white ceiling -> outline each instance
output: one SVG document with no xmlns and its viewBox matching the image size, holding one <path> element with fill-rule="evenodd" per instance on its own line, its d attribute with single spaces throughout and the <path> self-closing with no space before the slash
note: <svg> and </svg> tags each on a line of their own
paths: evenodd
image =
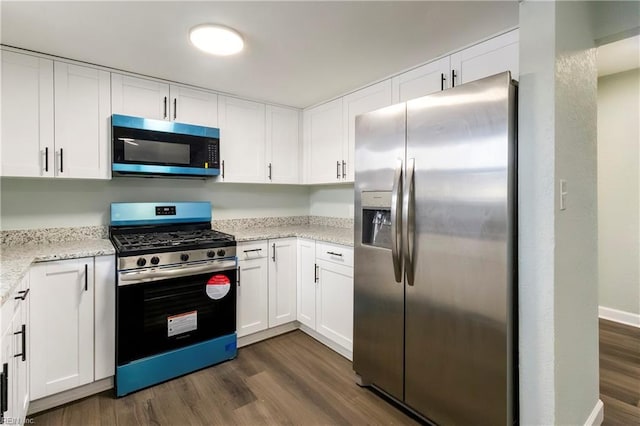
<svg viewBox="0 0 640 426">
<path fill-rule="evenodd" d="M 1 42 L 5 44 L 216 90 L 260 100 L 298 107 L 304 107 L 338 96 L 365 84 L 385 77 L 514 26 L 518 25 L 518 2 L 513 0 L 492 2 L 366 2 L 150 2 L 23 2 L 1 1 Z M 206 55 L 192 47 L 188 39 L 188 29 L 200 23 L 217 23 L 232 27 L 244 35 L 246 50 L 236 56 L 220 58 Z"/>
<path fill-rule="evenodd" d="M 598 75 L 603 76 L 626 71 L 640 67 L 640 34 L 636 36 L 624 39 L 611 43 L 600 46 L 597 51 L 597 61 Z"/>
</svg>

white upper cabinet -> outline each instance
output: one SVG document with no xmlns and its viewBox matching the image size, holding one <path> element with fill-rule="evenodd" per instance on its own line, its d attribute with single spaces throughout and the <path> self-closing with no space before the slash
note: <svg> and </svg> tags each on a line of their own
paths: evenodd
<svg viewBox="0 0 640 426">
<path fill-rule="evenodd" d="M 2 64 L 2 81 L 1 150 L 2 176 L 46 177 L 54 175 L 54 109 L 53 61 L 8 51 L 0 51 Z"/>
<path fill-rule="evenodd" d="M 217 94 L 180 86 L 170 85 L 170 94 L 171 102 L 170 107 L 172 120 L 179 122 L 210 127 L 218 127 L 218 98 Z"/>
<path fill-rule="evenodd" d="M 299 166 L 300 160 L 299 156 L 300 134 L 299 126 L 300 118 L 300 112 L 297 110 L 267 105 L 266 108 L 266 144 L 267 166 L 267 182 L 292 184 L 299 183 Z"/>
<path fill-rule="evenodd" d="M 514 30 L 471 47 L 451 55 L 451 75 L 454 79 L 454 85 L 462 84 L 506 71 L 511 71 L 512 78 L 517 80 L 519 77 L 519 30 Z"/>
<path fill-rule="evenodd" d="M 221 168 L 221 177 L 227 182 L 263 183 L 267 176 L 265 156 L 265 104 L 219 95 L 220 150 L 222 163 Z"/>
<path fill-rule="evenodd" d="M 111 75 L 112 89 L 112 113 L 161 120 L 169 120 L 170 114 L 169 85 L 161 82 L 112 73 Z"/>
<path fill-rule="evenodd" d="M 112 85 L 112 113 L 161 120 L 167 120 L 210 127 L 218 127 L 218 98 L 217 94 L 210 92 L 153 80 L 112 73 L 111 77 Z"/>
<path fill-rule="evenodd" d="M 306 183 L 334 183 L 343 181 L 341 166 L 343 159 L 343 120 L 342 99 L 338 99 L 303 111 L 303 122 L 306 176 Z"/>
<path fill-rule="evenodd" d="M 431 94 L 449 88 L 450 58 L 447 56 L 399 75 L 392 78 L 392 104 L 403 102 Z"/>
<path fill-rule="evenodd" d="M 392 87 L 391 80 L 389 79 L 373 85 L 372 85 L 343 97 L 343 129 L 344 133 L 343 158 L 341 166 L 341 172 L 343 180 L 350 182 L 354 181 L 355 134 L 355 116 L 388 106 L 392 104 Z"/>
<path fill-rule="evenodd" d="M 109 72 L 60 62 L 55 62 L 54 74 L 55 82 L 55 175 L 61 178 L 87 178 L 110 179 L 110 77 Z"/>
</svg>

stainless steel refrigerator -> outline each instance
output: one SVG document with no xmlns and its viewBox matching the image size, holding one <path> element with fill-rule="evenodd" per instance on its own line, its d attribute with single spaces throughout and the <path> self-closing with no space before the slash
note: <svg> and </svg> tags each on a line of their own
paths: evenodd
<svg viewBox="0 0 640 426">
<path fill-rule="evenodd" d="M 507 72 L 356 117 L 355 190 L 355 301 L 353 366 L 361 384 L 373 386 L 430 421 L 442 425 L 501 425 L 517 423 L 517 392 L 516 157 L 516 84 Z"/>
</svg>

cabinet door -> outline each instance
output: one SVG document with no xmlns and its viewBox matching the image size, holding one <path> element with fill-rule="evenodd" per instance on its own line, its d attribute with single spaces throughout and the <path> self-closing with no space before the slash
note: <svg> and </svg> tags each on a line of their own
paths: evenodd
<svg viewBox="0 0 640 426">
<path fill-rule="evenodd" d="M 267 257 L 256 257 L 255 259 L 239 261 L 239 276 L 237 292 L 237 305 L 238 309 L 237 332 L 238 337 L 245 336 L 268 328 L 268 280 Z M 266 242 L 264 242 L 264 248 L 263 253 L 266 254 Z"/>
<path fill-rule="evenodd" d="M 344 146 L 343 163 L 341 172 L 344 180 L 350 182 L 354 181 L 355 134 L 355 116 L 391 105 L 392 101 L 391 79 L 389 79 L 349 94 L 343 98 L 344 136 L 346 143 Z"/>
<path fill-rule="evenodd" d="M 169 85 L 165 83 L 112 73 L 111 78 L 112 102 L 112 113 L 161 120 L 169 120 Z"/>
<path fill-rule="evenodd" d="M 54 134 L 54 109 L 53 61 L 7 51 L 0 51 L 2 64 L 1 81 L 1 150 L 2 176 L 21 176 L 30 177 L 53 176 Z"/>
<path fill-rule="evenodd" d="M 228 182 L 264 183 L 266 178 L 265 143 L 265 105 L 258 103 L 219 95 L 220 145 L 221 157 L 224 164 L 223 180 Z"/>
<path fill-rule="evenodd" d="M 30 336 L 31 348 L 30 381 L 31 399 L 34 400 L 88 383 L 93 380 L 94 366 L 94 349 L 93 306 L 94 299 L 93 258 L 84 258 L 35 264 L 30 271 L 31 294 Z"/>
<path fill-rule="evenodd" d="M 299 183 L 299 111 L 291 109 L 267 105 L 266 108 L 266 134 L 267 160 L 267 178 L 269 182 L 278 183 Z"/>
<path fill-rule="evenodd" d="M 297 259 L 298 264 L 297 273 L 297 320 L 303 324 L 315 330 L 316 326 L 316 291 L 318 279 L 315 249 L 316 245 L 314 240 L 299 239 L 297 245 Z"/>
<path fill-rule="evenodd" d="M 94 259 L 95 265 L 94 271 L 95 287 L 95 301 L 94 324 L 95 348 L 94 363 L 94 380 L 99 380 L 115 375 L 115 298 L 116 294 L 115 273 L 116 269 L 115 262 L 115 256 L 99 256 Z"/>
<path fill-rule="evenodd" d="M 317 296 L 316 315 L 317 331 L 333 341 L 351 351 L 353 343 L 353 268 L 332 263 L 325 260 L 317 260 L 319 281 Z"/>
<path fill-rule="evenodd" d="M 171 115 L 171 119 L 178 122 L 210 127 L 218 127 L 218 98 L 217 94 L 185 87 L 170 85 L 171 104 L 170 107 Z"/>
<path fill-rule="evenodd" d="M 55 62 L 54 74 L 55 78 L 55 124 L 56 176 L 66 178 L 91 178 L 110 179 L 110 78 L 109 72 L 60 62 Z"/>
<path fill-rule="evenodd" d="M 431 62 L 392 78 L 392 104 L 398 103 L 421 97 L 448 88 L 449 80 L 450 60 L 449 56 L 441 59 Z"/>
<path fill-rule="evenodd" d="M 13 323 L 14 336 L 18 338 L 13 342 L 16 347 L 15 355 L 24 353 L 24 356 L 14 356 L 16 381 L 15 390 L 15 409 L 16 417 L 24 419 L 27 412 L 30 399 L 29 386 L 29 367 L 31 356 L 29 340 L 31 331 L 29 321 L 30 299 L 29 290 L 29 275 L 27 274 L 23 280 L 21 286 L 21 291 L 24 298 L 18 302 L 18 309 L 15 315 Z"/>
<path fill-rule="evenodd" d="M 269 273 L 268 277 L 269 287 L 269 327 L 273 327 L 296 320 L 296 262 L 297 238 L 287 238 L 285 239 L 269 240 Z"/>
<path fill-rule="evenodd" d="M 8 419 L 12 419 L 16 417 L 16 400 L 15 396 L 17 388 L 16 372 L 15 370 L 16 362 L 14 358 L 15 352 L 15 337 L 13 333 L 13 317 L 9 316 L 10 320 L 8 324 L 2 324 L 4 331 L 1 335 L 0 371 L 6 373 L 7 410 L 3 414 L 5 420 L 4 423 L 9 423 Z M 4 311 L 2 317 L 6 317 Z"/>
<path fill-rule="evenodd" d="M 342 128 L 342 99 L 337 99 L 303 112 L 303 123 L 305 149 L 306 183 L 334 183 L 342 181 L 341 163 L 343 159 L 343 140 L 344 136 Z"/>
<path fill-rule="evenodd" d="M 451 70 L 456 73 L 454 81 L 456 85 L 462 84 L 506 71 L 511 71 L 512 78 L 516 80 L 519 78 L 519 34 L 518 29 L 486 41 L 451 55 Z"/>
</svg>

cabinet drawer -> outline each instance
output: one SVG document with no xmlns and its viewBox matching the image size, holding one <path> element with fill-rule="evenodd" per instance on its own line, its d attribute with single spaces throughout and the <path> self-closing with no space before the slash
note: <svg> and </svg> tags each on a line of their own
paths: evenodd
<svg viewBox="0 0 640 426">
<path fill-rule="evenodd" d="M 353 266 L 353 249 L 350 247 L 335 244 L 320 242 L 316 242 L 316 258 L 347 266 Z"/>
<path fill-rule="evenodd" d="M 257 241 L 242 243 L 237 244 L 237 257 L 239 261 L 255 259 L 264 258 L 268 257 L 268 245 L 266 240 Z"/>
<path fill-rule="evenodd" d="M 9 324 L 10 325 L 15 312 L 16 312 L 22 302 L 24 303 L 21 298 L 22 297 L 29 298 L 28 294 L 25 296 L 25 293 L 29 287 L 29 275 L 27 274 L 16 287 L 7 297 L 7 299 L 2 306 L 0 324 L 3 332 Z"/>
</svg>

